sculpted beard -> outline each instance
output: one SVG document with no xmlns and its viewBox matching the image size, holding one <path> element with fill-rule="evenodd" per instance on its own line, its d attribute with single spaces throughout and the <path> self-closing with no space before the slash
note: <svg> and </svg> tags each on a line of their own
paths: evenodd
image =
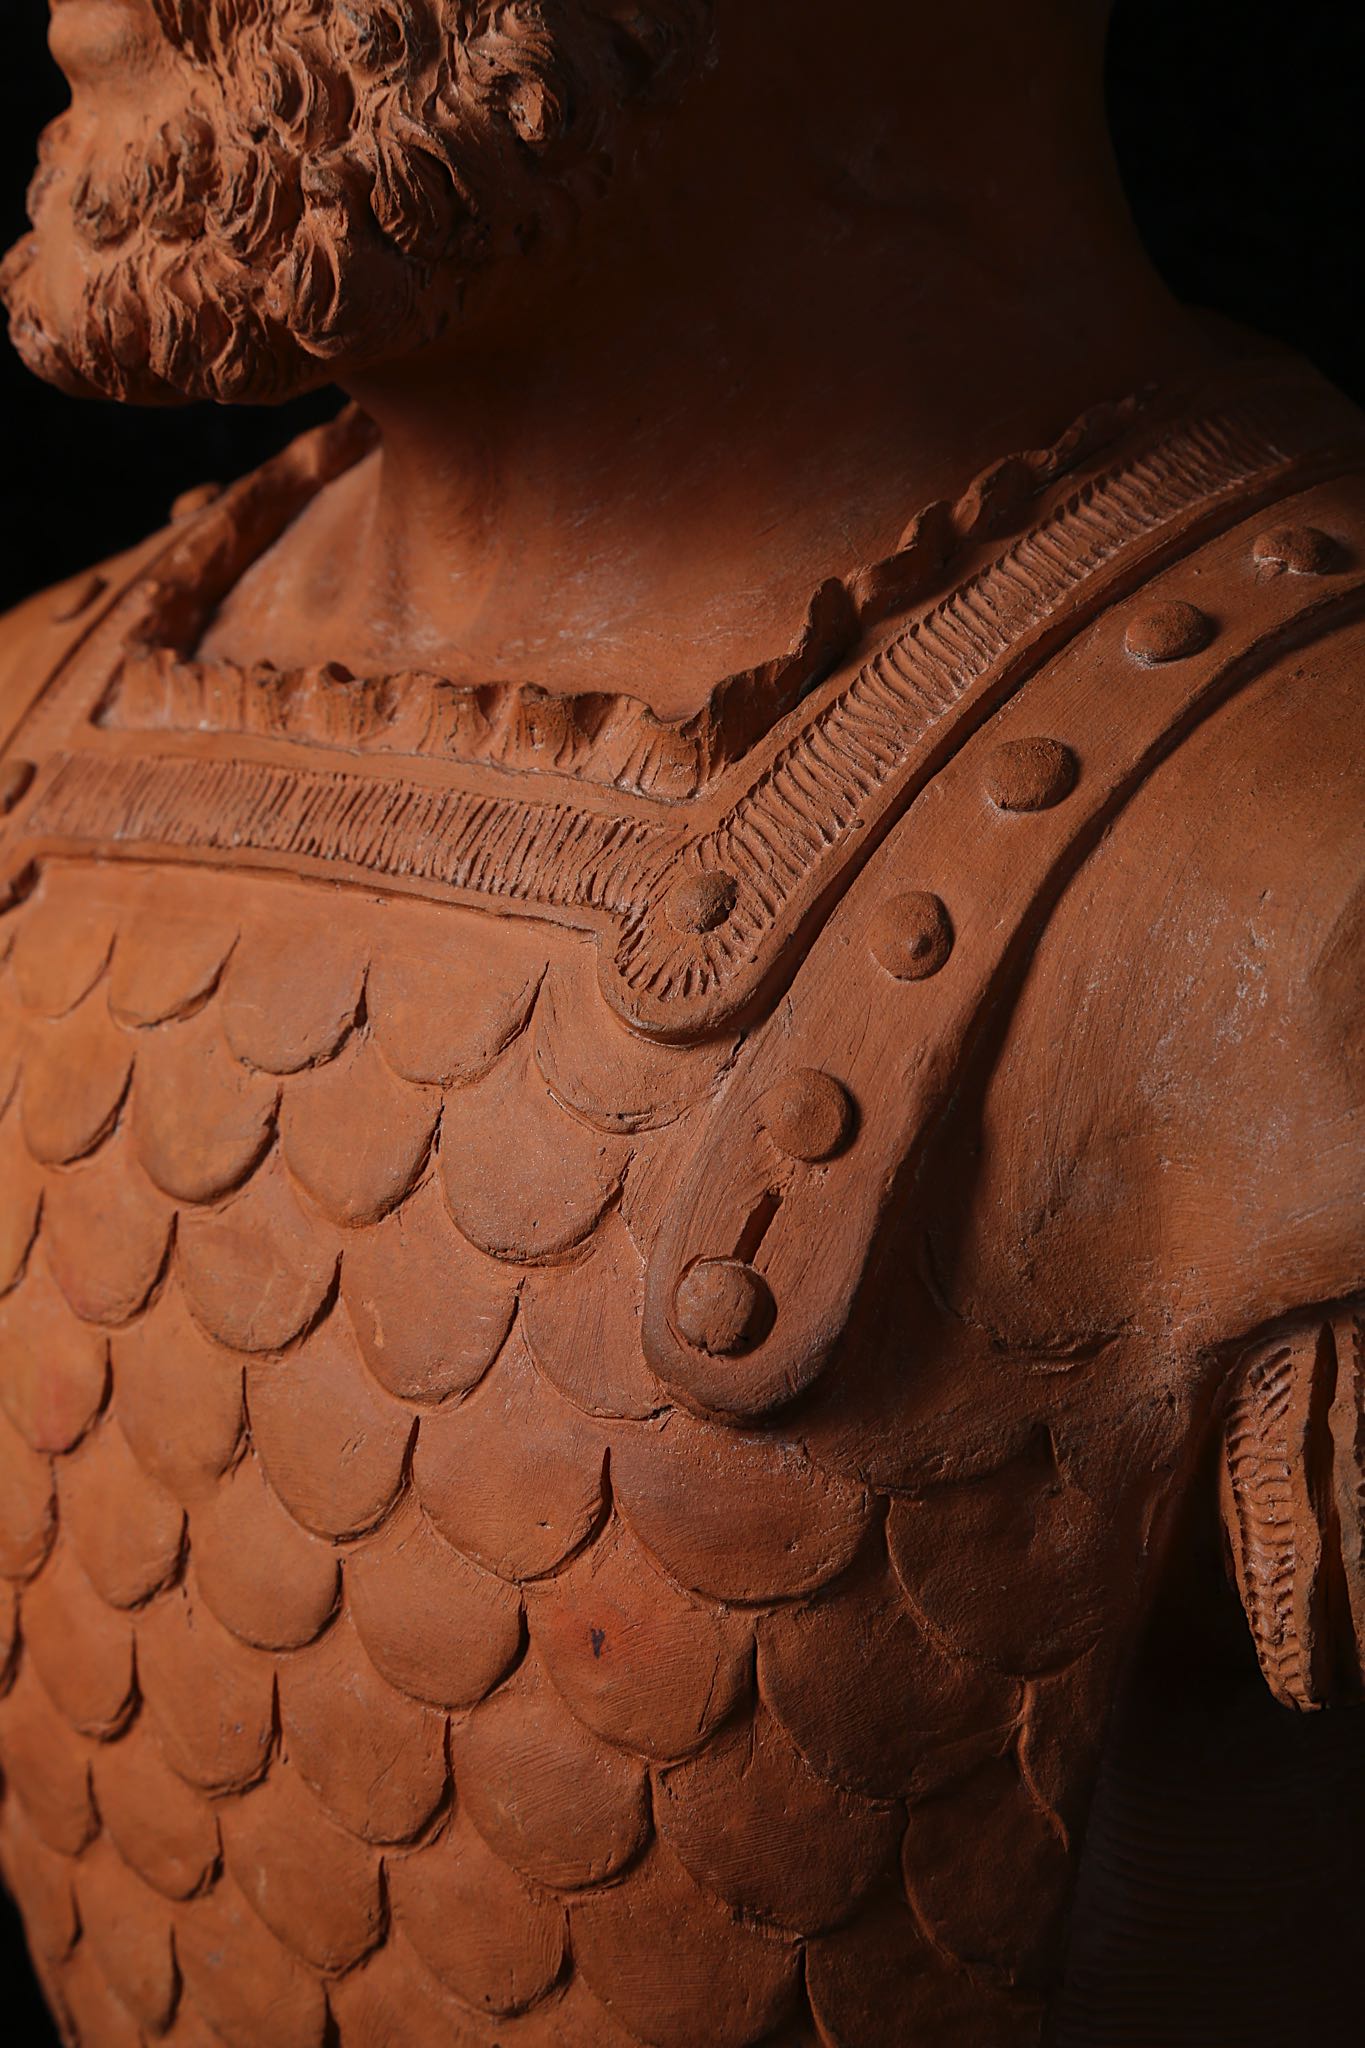
<svg viewBox="0 0 1365 2048">
<path fill-rule="evenodd" d="M 222 402 L 277 402 L 336 373 L 431 341 L 458 309 L 468 279 L 504 252 L 527 247 L 607 177 L 615 121 L 630 99 L 667 93 L 703 60 L 712 0 L 151 0 L 185 93 L 176 117 L 123 139 L 119 156 L 77 155 L 69 116 L 47 131 L 29 203 L 34 231 L 6 257 L 0 277 L 14 343 L 32 369 L 71 392 L 151 403 L 204 397 Z M 85 246 L 79 287 L 56 292 L 45 278 L 48 239 L 75 234 Z"/>
</svg>

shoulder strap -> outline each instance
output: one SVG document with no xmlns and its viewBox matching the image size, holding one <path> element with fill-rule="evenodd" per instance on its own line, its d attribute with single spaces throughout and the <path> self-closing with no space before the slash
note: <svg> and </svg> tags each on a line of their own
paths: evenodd
<svg viewBox="0 0 1365 2048">
<path fill-rule="evenodd" d="M 277 525 L 310 466 L 295 456 L 284 482 L 260 471 L 230 512 L 214 508 L 168 559 L 133 589 L 103 634 L 41 699 L 19 747 L 39 768 L 8 837 L 17 857 L 156 858 L 266 868 L 556 921 L 595 936 L 604 998 L 635 1032 L 684 1044 L 752 1025 L 771 1010 L 846 891 L 951 759 L 1050 659 L 1165 565 L 1291 492 L 1358 464 L 1365 427 L 1344 399 L 1294 365 L 1252 375 L 1196 413 L 1152 410 L 1121 452 L 1059 478 L 1051 464 L 1005 463 L 964 523 L 973 541 L 954 582 L 928 586 L 897 632 L 815 688 L 693 801 L 676 802 L 473 761 L 352 748 L 343 729 L 322 743 L 242 730 L 136 730 L 105 719 L 130 645 L 193 645 L 198 610 Z M 336 424 L 338 450 L 365 429 Z M 1001 533 L 1026 526 L 1001 553 Z"/>
<path fill-rule="evenodd" d="M 788 717 L 704 803 L 691 809 L 684 834 L 662 846 L 601 953 L 606 998 L 635 1029 L 670 1038 L 693 1038 L 764 1013 L 833 903 L 947 758 L 1059 649 L 1162 566 L 1286 494 L 1360 463 L 1363 422 L 1340 395 L 1292 364 L 1257 373 L 1200 409 L 1152 419 L 1115 459 L 1047 492 L 1023 533 L 1002 552 L 992 553 L 988 537 L 961 579 L 851 672 L 841 672 Z"/>
<path fill-rule="evenodd" d="M 172 542 L 172 533 L 162 531 L 112 560 L 34 595 L 0 622 L 0 758 L 10 755 L 34 708 L 51 690 L 62 673 L 89 643 Z"/>
<path fill-rule="evenodd" d="M 884 1217 L 913 1178 L 984 1023 L 1011 995 L 1064 884 L 1147 774 L 1214 705 L 1284 652 L 1365 609 L 1365 479 L 1358 477 L 1298 493 L 1139 581 L 1034 673 L 927 781 L 840 901 L 774 1015 L 750 1040 L 711 1107 L 651 1256 L 643 1338 L 652 1368 L 675 1396 L 695 1410 L 741 1422 L 780 1407 L 812 1384 L 832 1359 Z"/>
</svg>

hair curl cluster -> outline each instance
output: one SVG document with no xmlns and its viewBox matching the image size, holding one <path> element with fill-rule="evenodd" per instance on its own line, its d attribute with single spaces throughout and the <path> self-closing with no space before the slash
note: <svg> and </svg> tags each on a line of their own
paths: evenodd
<svg viewBox="0 0 1365 2048">
<path fill-rule="evenodd" d="M 327 366 L 380 360 L 433 340 L 458 309 L 467 282 L 500 252 L 528 248 L 607 179 L 623 111 L 642 98 L 666 98 L 701 64 L 709 43 L 712 0 L 151 0 L 164 33 L 185 66 L 186 98 L 174 121 L 129 141 L 120 159 L 73 165 L 72 128 L 61 121 L 49 132 L 30 204 L 37 232 L 8 259 L 3 282 L 16 342 L 36 369 L 68 388 L 136 399 L 275 400 L 319 379 Z M 42 304 L 40 244 L 64 209 L 94 258 L 78 308 Z"/>
</svg>

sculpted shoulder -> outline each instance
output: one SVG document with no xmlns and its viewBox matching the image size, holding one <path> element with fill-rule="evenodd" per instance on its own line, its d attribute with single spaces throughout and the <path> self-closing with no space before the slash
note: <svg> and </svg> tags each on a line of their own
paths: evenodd
<svg viewBox="0 0 1365 2048">
<path fill-rule="evenodd" d="M 1365 1285 L 1365 700 L 1365 625 L 1356 624 L 1286 655 L 1195 730 L 1151 776 L 1071 884 L 1041 941 L 986 1094 L 980 1147 L 954 1168 L 962 1193 L 935 1246 L 957 1305 L 991 1323 L 1014 1317 L 1017 1335 L 1177 1326 L 1231 1339 L 1301 1305 L 1344 1297 Z"/>
<path fill-rule="evenodd" d="M 166 545 L 164 529 L 124 551 L 32 595 L 0 617 L 0 745 L 4 744 L 51 674 L 114 599 L 133 582 L 144 563 Z"/>
</svg>

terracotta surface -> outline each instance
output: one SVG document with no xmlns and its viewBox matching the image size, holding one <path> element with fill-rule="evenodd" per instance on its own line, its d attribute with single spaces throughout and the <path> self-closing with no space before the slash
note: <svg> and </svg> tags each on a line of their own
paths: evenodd
<svg viewBox="0 0 1365 2048">
<path fill-rule="evenodd" d="M 76 89 L 7 285 L 19 343 L 47 375 L 130 398 L 261 396 L 339 371 L 360 404 L 227 491 L 192 493 L 167 529 L 0 628 L 0 1861 L 68 2041 L 238 2048 L 911 2048 L 1350 2040 L 1365 1774 L 1350 1705 L 1365 1684 L 1365 1386 L 1361 1020 L 1365 421 L 1301 365 L 1207 333 L 1149 279 L 1113 196 L 1092 101 L 1098 23 L 1065 6 L 963 25 L 866 1 L 848 30 L 885 38 L 881 71 L 830 39 L 826 13 L 674 0 L 469 8 L 60 0 L 56 45 Z M 774 292 L 800 250 L 829 286 L 805 323 Z M 1036 273 L 1001 257 L 1030 207 L 1058 236 Z M 970 99 L 981 161 L 954 160 L 958 228 L 933 213 Z M 895 82 L 913 58 L 946 82 L 911 128 Z M 645 433 L 632 406 L 649 382 L 672 393 Z"/>
</svg>

